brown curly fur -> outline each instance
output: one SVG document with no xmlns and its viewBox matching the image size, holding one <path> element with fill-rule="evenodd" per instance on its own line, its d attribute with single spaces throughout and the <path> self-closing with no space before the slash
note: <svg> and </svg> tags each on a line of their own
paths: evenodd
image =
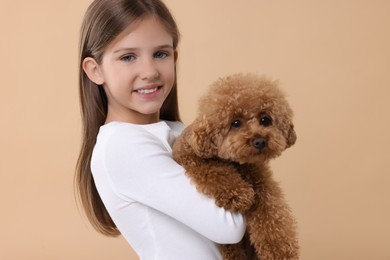
<svg viewBox="0 0 390 260">
<path fill-rule="evenodd" d="M 217 205 L 231 211 L 238 211 L 245 214 L 247 221 L 247 228 L 245 236 L 240 243 L 233 245 L 221 245 L 220 249 L 224 259 L 259 259 L 263 260 L 274 259 L 299 259 L 299 253 L 295 221 L 278 184 L 273 178 L 268 161 L 280 155 L 287 148 L 295 144 L 296 136 L 292 121 L 292 112 L 283 94 L 278 88 L 275 82 L 253 74 L 235 74 L 218 80 L 211 87 L 209 91 L 200 101 L 199 112 L 197 117 L 191 125 L 187 127 L 175 143 L 173 149 L 174 159 L 184 167 L 188 175 L 196 185 L 199 191 L 215 199 Z"/>
</svg>

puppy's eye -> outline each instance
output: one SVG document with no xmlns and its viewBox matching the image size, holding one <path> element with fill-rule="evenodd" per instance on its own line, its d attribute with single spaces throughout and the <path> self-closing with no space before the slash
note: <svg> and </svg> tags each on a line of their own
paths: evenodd
<svg viewBox="0 0 390 260">
<path fill-rule="evenodd" d="M 243 123 L 239 120 L 235 120 L 231 123 L 231 127 L 235 128 L 239 128 L 242 124 Z"/>
<path fill-rule="evenodd" d="M 272 118 L 267 115 L 262 115 L 260 118 L 260 125 L 267 127 L 272 125 Z"/>
</svg>

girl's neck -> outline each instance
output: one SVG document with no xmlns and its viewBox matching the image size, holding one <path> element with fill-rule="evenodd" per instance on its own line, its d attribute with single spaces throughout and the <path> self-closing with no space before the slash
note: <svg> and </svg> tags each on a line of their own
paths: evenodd
<svg viewBox="0 0 390 260">
<path fill-rule="evenodd" d="M 114 115 L 108 112 L 105 122 L 105 124 L 116 121 L 118 122 L 122 122 L 134 124 L 151 124 L 156 123 L 160 121 L 159 116 L 159 114 L 146 115 L 142 114 L 136 114 L 129 116 L 130 115 L 125 116 L 116 114 L 117 115 Z"/>
</svg>

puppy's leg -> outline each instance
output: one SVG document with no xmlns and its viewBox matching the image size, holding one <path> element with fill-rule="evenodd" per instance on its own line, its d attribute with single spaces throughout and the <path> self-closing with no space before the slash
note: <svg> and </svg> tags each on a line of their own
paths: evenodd
<svg viewBox="0 0 390 260">
<path fill-rule="evenodd" d="M 243 180 L 241 176 L 233 165 L 222 161 L 216 160 L 196 158 L 192 158 L 193 165 L 183 165 L 187 174 L 195 184 L 198 190 L 206 195 L 215 199 L 217 206 L 225 208 L 226 210 L 244 212 L 248 210 L 253 205 L 255 197 L 255 193 L 251 184 Z"/>
<path fill-rule="evenodd" d="M 237 244 L 224 244 L 219 246 L 220 248 L 220 250 L 223 260 L 249 260 L 247 257 L 241 244 L 243 242 L 241 242 Z"/>
<path fill-rule="evenodd" d="M 235 244 L 230 244 L 220 245 L 220 249 L 222 256 L 224 260 L 259 260 L 259 259 L 256 254 L 255 249 L 251 244 L 250 242 L 249 235 L 247 232 L 239 243 Z"/>
<path fill-rule="evenodd" d="M 199 157 L 194 151 L 192 147 L 187 141 L 189 130 L 188 130 L 174 143 L 173 157 L 177 162 L 185 168 L 187 176 L 194 182 L 198 190 L 208 196 L 215 199 L 217 205 L 231 211 L 245 212 L 247 210 L 254 204 L 255 194 L 251 183 L 246 182 L 237 171 L 236 167 L 231 163 L 215 159 L 207 159 Z"/>
<path fill-rule="evenodd" d="M 296 223 L 288 205 L 285 201 L 281 190 L 277 182 L 274 181 L 268 168 L 264 168 L 261 173 L 260 177 L 255 185 L 255 189 L 258 195 L 258 199 L 257 203 L 247 215 L 247 228 L 250 235 L 250 239 L 256 250 L 261 260 L 276 260 L 274 259 L 292 260 L 299 259 L 299 248 L 296 231 Z"/>
</svg>

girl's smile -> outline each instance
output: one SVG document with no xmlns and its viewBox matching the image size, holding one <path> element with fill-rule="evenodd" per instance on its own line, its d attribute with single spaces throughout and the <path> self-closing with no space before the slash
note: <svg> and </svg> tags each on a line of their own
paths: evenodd
<svg viewBox="0 0 390 260">
<path fill-rule="evenodd" d="M 155 85 L 148 85 L 150 86 L 145 86 L 135 90 L 133 91 L 143 95 L 148 96 L 152 96 L 152 94 L 157 94 L 162 87 L 163 86 Z"/>
</svg>

